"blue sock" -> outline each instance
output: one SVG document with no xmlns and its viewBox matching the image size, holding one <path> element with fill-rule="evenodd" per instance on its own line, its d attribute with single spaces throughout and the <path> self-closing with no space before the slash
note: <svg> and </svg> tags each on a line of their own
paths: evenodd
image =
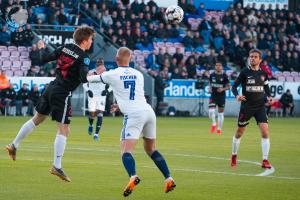
<svg viewBox="0 0 300 200">
<path fill-rule="evenodd" d="M 98 116 L 97 118 L 96 127 L 95 134 L 98 134 L 101 128 L 102 123 L 103 119 L 103 116 Z"/>
<path fill-rule="evenodd" d="M 93 124 L 94 118 L 90 117 L 88 118 L 89 122 L 89 125 L 92 126 Z"/>
<path fill-rule="evenodd" d="M 136 175 L 135 165 L 135 161 L 131 153 L 127 152 L 123 153 L 122 157 L 122 161 L 125 168 L 129 176 L 130 177 Z"/>
<path fill-rule="evenodd" d="M 161 171 L 165 178 L 169 178 L 170 177 L 170 173 L 166 162 L 163 156 L 162 156 L 157 150 L 152 153 L 151 157 L 154 162 L 159 169 Z"/>
</svg>

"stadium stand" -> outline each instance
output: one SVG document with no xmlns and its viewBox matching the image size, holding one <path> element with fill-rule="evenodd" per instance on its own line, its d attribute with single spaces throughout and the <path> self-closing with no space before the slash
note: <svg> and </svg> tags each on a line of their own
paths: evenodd
<svg viewBox="0 0 300 200">
<path fill-rule="evenodd" d="M 126 45 L 135 50 L 133 60 L 137 66 L 146 71 L 153 70 L 168 71 L 167 79 L 173 77 L 174 71 L 179 72 L 177 78 L 192 78 L 201 77 L 204 70 L 211 70 L 216 59 L 221 60 L 225 66 L 225 70 L 229 70 L 244 67 L 248 50 L 254 47 L 262 49 L 264 53 L 265 64 L 271 68 L 273 73 L 280 71 L 290 71 L 299 72 L 300 28 L 300 20 L 299 13 L 285 10 L 275 10 L 255 9 L 249 6 L 243 8 L 240 3 L 231 6 L 225 11 L 207 11 L 202 3 L 198 8 L 179 0 L 179 4 L 185 11 L 185 19 L 181 26 L 172 26 L 164 21 L 164 8 L 159 8 L 153 0 L 146 4 L 136 0 L 125 7 L 120 1 L 78 1 L 68 1 L 58 0 L 50 1 L 46 4 L 39 1 L 29 1 L 27 6 L 29 15 L 28 23 L 39 24 L 64 25 L 77 25 L 86 24 L 94 26 L 98 31 L 104 33 L 117 45 Z M 9 44 L 21 45 L 15 39 L 19 37 L 25 37 L 25 31 L 20 30 L 16 33 L 10 34 L 5 26 L 2 26 L 2 35 L 0 43 L 6 46 L 1 46 L 1 67 L 10 75 L 25 75 L 28 70 L 28 50 L 4 49 Z M 272 77 L 279 80 L 296 81 L 300 79 L 300 74 L 291 76 L 285 73 L 281 75 Z M 24 3 L 19 1 L 4 1 L 3 18 L 9 7 Z M 39 70 L 36 66 L 31 66 L 35 76 L 43 75 L 48 77 L 49 73 L 38 74 L 40 70 L 44 71 L 41 65 Z M 178 67 L 169 67 L 172 62 L 172 58 L 176 58 Z M 194 64 L 190 65 L 191 70 L 186 69 L 191 58 L 195 60 Z M 183 75 L 189 71 L 196 71 L 195 76 Z M 8 62 L 11 60 L 18 61 L 16 58 L 18 54 L 22 54 L 18 62 Z M 22 44 L 28 46 L 28 41 Z M 11 38 L 8 42 L 8 33 Z M 177 59 L 183 56 L 182 60 Z M 30 29 L 30 25 L 25 30 Z M 19 32 L 24 34 L 20 36 Z"/>
</svg>

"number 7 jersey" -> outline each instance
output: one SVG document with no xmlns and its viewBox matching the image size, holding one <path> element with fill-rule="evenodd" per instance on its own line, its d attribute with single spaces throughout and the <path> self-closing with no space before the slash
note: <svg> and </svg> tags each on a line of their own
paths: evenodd
<svg viewBox="0 0 300 200">
<path fill-rule="evenodd" d="M 137 112 L 152 109 L 150 105 L 146 101 L 144 94 L 144 78 L 141 72 L 129 67 L 118 67 L 118 68 L 108 71 L 102 73 L 100 77 L 101 81 L 106 84 L 110 85 L 112 89 L 117 102 L 122 113 L 125 114 Z"/>
</svg>

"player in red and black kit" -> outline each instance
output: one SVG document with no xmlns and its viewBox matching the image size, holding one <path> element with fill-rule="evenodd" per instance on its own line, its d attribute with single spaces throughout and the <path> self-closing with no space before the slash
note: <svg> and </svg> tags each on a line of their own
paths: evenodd
<svg viewBox="0 0 300 200">
<path fill-rule="evenodd" d="M 237 165 L 237 154 L 240 142 L 240 139 L 244 132 L 246 127 L 249 123 L 249 120 L 254 116 L 259 127 L 262 135 L 262 141 L 261 143 L 263 156 L 262 167 L 265 168 L 270 168 L 272 167 L 268 160 L 268 156 L 270 147 L 269 135 L 268 120 L 267 115 L 265 109 L 265 94 L 271 103 L 272 100 L 268 84 L 268 77 L 266 72 L 259 67 L 262 60 L 260 51 L 256 49 L 252 49 L 249 53 L 249 57 L 250 65 L 242 70 L 232 86 L 232 91 L 235 96 L 237 100 L 241 102 L 241 105 L 238 120 L 238 128 L 235 135 L 234 137 L 233 135 L 231 166 L 234 167 Z M 238 94 L 237 88 L 241 83 L 242 89 L 242 95 Z"/>
<path fill-rule="evenodd" d="M 87 78 L 88 68 L 90 61 L 89 57 L 85 51 L 90 49 L 95 32 L 92 28 L 85 26 L 77 28 L 74 33 L 73 38 L 75 42 L 74 44 L 68 44 L 58 48 L 52 54 L 43 56 L 43 62 L 47 62 L 57 60 L 56 73 L 56 77 L 54 81 L 52 81 L 39 99 L 36 108 L 37 112 L 33 118 L 28 121 L 22 126 L 13 142 L 6 147 L 10 157 L 14 160 L 16 159 L 16 151 L 20 143 L 33 129 L 44 121 L 49 114 L 51 114 L 53 120 L 57 121 L 58 127 L 56 138 L 54 144 L 54 159 L 53 166 L 50 171 L 53 174 L 58 176 L 63 180 L 70 182 L 70 178 L 62 171 L 61 160 L 65 149 L 67 137 L 70 131 L 69 126 L 71 114 L 71 107 L 70 100 L 72 93 L 78 86 L 81 83 L 87 82 Z"/>
<path fill-rule="evenodd" d="M 228 77 L 223 71 L 223 67 L 221 62 L 216 62 L 215 67 L 215 72 L 214 72 L 210 75 L 209 82 L 209 91 L 211 94 L 211 96 L 209 100 L 209 117 L 212 121 L 212 123 L 210 133 L 214 133 L 216 129 L 215 109 L 217 105 L 218 107 L 218 125 L 217 134 L 221 134 L 222 130 L 222 127 L 224 119 L 224 111 L 226 95 L 225 92 L 226 90 L 230 89 L 230 85 Z"/>
</svg>

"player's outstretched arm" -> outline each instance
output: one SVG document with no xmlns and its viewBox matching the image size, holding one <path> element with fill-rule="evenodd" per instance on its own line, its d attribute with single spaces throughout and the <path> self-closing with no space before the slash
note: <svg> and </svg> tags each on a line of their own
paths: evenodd
<svg viewBox="0 0 300 200">
<path fill-rule="evenodd" d="M 63 48 L 63 46 L 62 46 L 60 47 L 59 47 L 51 53 L 49 55 L 47 52 L 46 56 L 44 53 L 42 56 L 41 62 L 42 61 L 44 63 L 50 62 L 58 59 L 59 55 L 60 55 Z"/>
<path fill-rule="evenodd" d="M 101 82 L 100 75 L 88 75 L 87 77 L 87 81 L 90 82 Z"/>
</svg>

